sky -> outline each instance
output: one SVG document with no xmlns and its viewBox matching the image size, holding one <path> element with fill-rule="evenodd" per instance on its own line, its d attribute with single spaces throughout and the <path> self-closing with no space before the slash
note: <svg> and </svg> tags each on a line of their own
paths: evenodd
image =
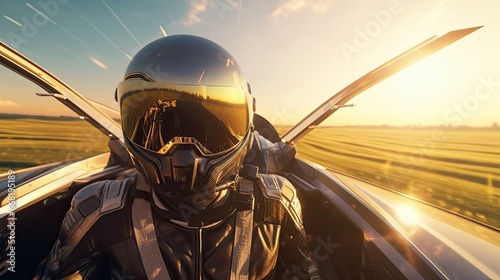
<svg viewBox="0 0 500 280">
<path fill-rule="evenodd" d="M 366 73 L 400 53 L 433 35 L 441 35 L 451 30 L 485 25 L 481 29 L 367 90 L 351 101 L 357 106 L 341 109 L 324 122 L 328 125 L 456 125 L 487 126 L 500 121 L 500 55 L 500 20 L 496 19 L 500 4 L 499 0 L 471 1 L 464 0 L 424 1 L 396 0 L 275 0 L 261 1 L 239 0 L 144 0 L 140 1 L 96 0 L 83 1 L 67 0 L 53 0 L 21 1 L 7 0 L 0 2 L 0 40 L 10 45 L 64 81 L 83 95 L 112 107 L 118 107 L 113 98 L 115 89 L 133 55 L 150 42 L 161 37 L 176 34 L 193 34 L 213 40 L 229 51 L 239 63 L 257 101 L 257 112 L 275 124 L 294 124 L 331 96 Z M 4 69 L 0 69 L 0 113 L 67 114 L 44 97 L 35 97 L 34 92 L 41 91 Z"/>
</svg>

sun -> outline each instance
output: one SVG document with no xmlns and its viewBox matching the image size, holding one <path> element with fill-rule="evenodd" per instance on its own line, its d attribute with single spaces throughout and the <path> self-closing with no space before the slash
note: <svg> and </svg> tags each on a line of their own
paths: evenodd
<svg viewBox="0 0 500 280">
<path fill-rule="evenodd" d="M 414 120 L 423 125 L 438 125 L 443 123 L 443 114 L 449 106 L 450 101 L 453 96 L 457 94 L 455 86 L 460 78 L 460 73 L 458 72 L 452 59 L 450 61 L 449 57 L 440 55 L 432 55 L 403 70 L 384 82 L 384 85 L 378 90 L 385 103 L 386 108 L 397 114 L 398 118 L 396 121 L 408 124 L 414 124 Z"/>
</svg>

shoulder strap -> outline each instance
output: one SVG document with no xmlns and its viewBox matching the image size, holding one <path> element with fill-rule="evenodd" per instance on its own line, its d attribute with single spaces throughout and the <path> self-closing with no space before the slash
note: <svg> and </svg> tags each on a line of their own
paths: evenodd
<svg viewBox="0 0 500 280">
<path fill-rule="evenodd" d="M 151 204 L 143 198 L 135 197 L 132 206 L 132 218 L 135 236 L 136 241 L 144 268 L 148 279 L 170 279 L 168 272 L 158 245 L 151 209 Z M 137 190 L 143 192 L 149 192 L 149 188 L 141 175 L 139 175 L 136 187 Z"/>
<path fill-rule="evenodd" d="M 253 193 L 254 191 L 253 182 L 242 178 L 239 185 L 239 194 L 243 197 L 250 198 L 245 201 L 249 202 L 249 207 L 246 207 L 236 213 L 235 232 L 233 243 L 233 249 L 230 280 L 238 279 L 239 280 L 245 280 L 249 278 L 249 265 L 252 239 L 254 206 Z"/>
</svg>

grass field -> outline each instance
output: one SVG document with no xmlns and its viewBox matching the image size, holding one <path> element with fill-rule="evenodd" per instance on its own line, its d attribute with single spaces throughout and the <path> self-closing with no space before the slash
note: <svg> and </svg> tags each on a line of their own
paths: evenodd
<svg viewBox="0 0 500 280">
<path fill-rule="evenodd" d="M 87 121 L 75 119 L 37 119 L 23 118 L 15 119 L 8 118 L 0 120 L 0 174 L 10 169 L 16 170 L 37 165 L 93 156 L 103 152 L 109 151 L 107 145 L 108 137 L 89 124 Z"/>
<path fill-rule="evenodd" d="M 310 160 L 332 169 L 347 173 L 410 195 L 500 228 L 500 131 L 491 129 L 465 128 L 456 129 L 443 127 L 413 128 L 377 127 L 326 127 L 316 129 L 297 143 L 299 157 Z M 286 130 L 282 127 L 280 133 Z"/>
<path fill-rule="evenodd" d="M 297 144 L 299 157 L 316 162 L 326 167 L 350 174 L 399 191 L 500 228 L 500 130 L 486 129 L 455 129 L 440 127 L 421 128 L 367 127 L 332 127 L 315 129 Z M 87 157 L 108 151 L 106 136 L 83 120 L 67 119 L 0 118 L 0 173 L 42 164 Z M 284 132 L 286 128 L 280 127 L 279 132 Z"/>
</svg>

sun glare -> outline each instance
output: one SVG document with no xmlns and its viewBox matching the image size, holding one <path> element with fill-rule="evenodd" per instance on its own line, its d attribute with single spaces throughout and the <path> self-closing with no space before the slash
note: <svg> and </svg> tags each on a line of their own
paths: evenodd
<svg viewBox="0 0 500 280">
<path fill-rule="evenodd" d="M 418 216 L 414 209 L 409 205 L 405 204 L 400 206 L 397 209 L 397 214 L 401 221 L 405 224 L 414 224 L 418 222 Z"/>
<path fill-rule="evenodd" d="M 398 94 L 398 99 L 402 100 L 401 104 L 406 104 L 410 105 L 414 108 L 424 108 L 430 106 L 431 101 L 441 96 L 445 97 L 446 88 L 453 79 L 453 77 L 450 73 L 450 67 L 438 57 L 431 57 L 433 56 L 424 59 L 395 75 L 394 79 L 395 93 Z"/>
</svg>

